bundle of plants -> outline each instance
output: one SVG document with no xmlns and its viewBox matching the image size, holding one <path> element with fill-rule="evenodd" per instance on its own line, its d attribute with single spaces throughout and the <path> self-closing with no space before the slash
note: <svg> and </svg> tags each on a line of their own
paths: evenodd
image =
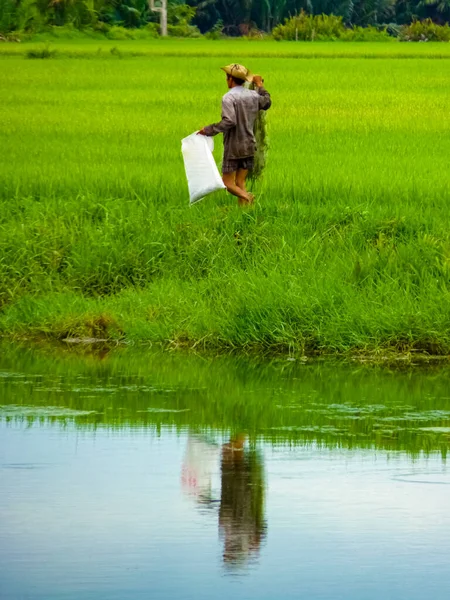
<svg viewBox="0 0 450 600">
<path fill-rule="evenodd" d="M 266 118 L 266 111 L 260 110 L 254 125 L 254 132 L 257 148 L 255 155 L 254 166 L 253 170 L 250 175 L 250 181 L 253 182 L 261 178 L 266 164 L 267 154 L 269 145 L 268 140 Z M 254 83 L 251 83 L 249 87 L 254 90 L 256 87 Z"/>
</svg>

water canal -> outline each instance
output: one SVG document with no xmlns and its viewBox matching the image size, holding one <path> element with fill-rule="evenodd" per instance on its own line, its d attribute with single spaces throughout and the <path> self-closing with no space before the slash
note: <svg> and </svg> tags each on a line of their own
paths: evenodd
<svg viewBox="0 0 450 600">
<path fill-rule="evenodd" d="M 70 350 L 2 346 L 0 364 L 0 594 L 1 600 L 32 599 L 246 599 L 447 599 L 450 586 L 450 474 L 446 460 L 450 442 L 450 369 L 445 366 L 396 369 L 346 364 L 224 357 L 214 358 L 128 349 Z"/>
</svg>

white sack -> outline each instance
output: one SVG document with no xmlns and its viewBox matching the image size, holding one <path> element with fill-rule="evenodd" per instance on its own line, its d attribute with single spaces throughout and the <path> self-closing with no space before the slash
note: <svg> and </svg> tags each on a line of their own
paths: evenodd
<svg viewBox="0 0 450 600">
<path fill-rule="evenodd" d="M 200 200 L 207 195 L 221 189 L 226 189 L 216 165 L 212 152 L 214 148 L 214 142 L 212 138 L 194 133 L 182 140 L 182 151 L 184 162 L 190 197 L 190 203 L 192 204 Z"/>
</svg>

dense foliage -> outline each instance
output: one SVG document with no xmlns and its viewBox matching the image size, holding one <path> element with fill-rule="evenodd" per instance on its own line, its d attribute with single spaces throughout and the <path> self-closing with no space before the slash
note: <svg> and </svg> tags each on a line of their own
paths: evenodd
<svg viewBox="0 0 450 600">
<path fill-rule="evenodd" d="M 273 37 L 277 40 L 293 40 L 312 41 L 331 40 L 354 41 L 385 41 L 391 38 L 385 27 L 380 30 L 372 26 L 363 27 L 355 26 L 351 28 L 345 27 L 342 17 L 337 17 L 333 15 L 320 15 L 312 16 L 302 12 L 297 16 L 293 17 L 286 21 L 284 25 L 279 25 L 273 29 Z"/>
<path fill-rule="evenodd" d="M 342 18 L 344 26 L 359 27 L 387 25 L 390 33 L 398 33 L 396 26 L 430 18 L 434 23 L 443 24 L 450 19 L 450 0 L 267 0 L 263 2 L 259 0 L 169 0 L 169 34 L 177 36 L 191 36 L 210 31 L 212 35 L 229 35 L 233 36 L 248 35 L 261 36 L 282 24 L 293 15 L 297 15 L 304 11 L 310 15 L 335 15 Z M 77 28 L 91 27 L 107 34 L 112 26 L 135 28 L 148 27 L 157 34 L 159 15 L 151 11 L 146 0 L 0 0 L 0 32 L 21 31 L 42 31 L 45 27 L 71 25 Z"/>
</svg>

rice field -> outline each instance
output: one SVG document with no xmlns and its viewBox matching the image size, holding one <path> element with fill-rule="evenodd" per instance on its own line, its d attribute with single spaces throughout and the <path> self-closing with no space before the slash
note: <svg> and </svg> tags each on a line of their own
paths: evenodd
<svg viewBox="0 0 450 600">
<path fill-rule="evenodd" d="M 47 48 L 58 58 L 81 58 L 106 59 L 110 58 L 197 57 L 222 57 L 237 56 L 244 58 L 404 58 L 417 58 L 446 59 L 450 58 L 450 43 L 431 42 L 423 43 L 403 43 L 393 38 L 388 42 L 277 42 L 270 40 L 227 39 L 223 40 L 193 39 L 163 39 L 109 40 L 100 35 L 91 39 L 84 34 L 74 31 L 72 39 L 46 33 L 33 35 L 32 40 L 21 43 L 0 43 L 0 57 L 16 56 L 21 57 L 32 51 L 37 51 Z M 139 30 L 135 30 L 136 36 Z"/>
<path fill-rule="evenodd" d="M 55 60 L 26 60 L 29 44 L 3 44 L 0 48 L 0 334 L 8 336 L 84 336 L 164 343 L 183 347 L 328 353 L 410 351 L 446 354 L 450 351 L 450 236 L 448 227 L 450 132 L 450 61 L 442 60 L 449 44 L 315 44 L 198 40 L 157 42 L 114 42 L 114 54 L 94 41 L 87 43 L 61 42 Z M 263 74 L 274 103 L 268 115 L 270 146 L 266 174 L 253 188 L 258 200 L 254 209 L 242 211 L 227 193 L 218 193 L 190 208 L 180 149 L 181 138 L 220 118 L 220 98 L 226 90 L 220 65 L 241 61 L 253 71 Z M 221 139 L 216 137 L 215 157 L 221 163 Z M 145 54 L 123 61 L 140 47 Z"/>
</svg>

